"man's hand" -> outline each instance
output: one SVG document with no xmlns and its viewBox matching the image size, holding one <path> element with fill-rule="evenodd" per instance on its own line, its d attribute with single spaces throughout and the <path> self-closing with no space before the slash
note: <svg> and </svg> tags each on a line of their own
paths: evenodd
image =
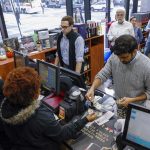
<svg viewBox="0 0 150 150">
<path fill-rule="evenodd" d="M 82 62 L 76 62 L 76 66 L 75 71 L 79 73 L 81 72 L 82 64 Z"/>
<path fill-rule="evenodd" d="M 97 117 L 95 113 L 93 113 L 86 116 L 86 117 L 89 122 L 91 122 L 95 120 L 96 118 Z"/>
<path fill-rule="evenodd" d="M 129 106 L 127 105 L 132 102 L 133 98 L 125 97 L 121 98 L 117 103 L 117 104 L 125 107 Z"/>
<path fill-rule="evenodd" d="M 58 65 L 59 61 L 59 57 L 57 56 L 56 56 L 54 64 L 57 65 Z"/>
<path fill-rule="evenodd" d="M 90 88 L 86 94 L 85 97 L 88 99 L 86 100 L 92 101 L 94 98 L 94 89 L 92 88 Z"/>
</svg>

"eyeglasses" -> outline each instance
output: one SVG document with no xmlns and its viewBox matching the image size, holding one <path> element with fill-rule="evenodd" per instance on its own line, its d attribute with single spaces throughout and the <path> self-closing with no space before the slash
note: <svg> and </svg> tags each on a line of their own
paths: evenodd
<svg viewBox="0 0 150 150">
<path fill-rule="evenodd" d="M 61 28 L 66 29 L 70 26 L 66 26 L 60 25 Z"/>
</svg>

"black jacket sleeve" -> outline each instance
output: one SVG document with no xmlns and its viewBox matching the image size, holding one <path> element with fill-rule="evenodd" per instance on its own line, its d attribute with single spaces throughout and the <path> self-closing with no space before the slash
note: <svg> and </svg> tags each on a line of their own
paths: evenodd
<svg viewBox="0 0 150 150">
<path fill-rule="evenodd" d="M 76 133 L 82 129 L 88 121 L 87 118 L 80 119 L 78 120 L 74 123 L 71 122 L 65 125 L 64 126 L 60 125 L 59 121 L 58 121 L 53 118 L 54 119 L 51 123 L 50 121 L 49 127 L 48 125 L 44 133 L 46 137 L 47 136 L 48 137 L 52 140 L 57 142 L 61 142 L 75 137 Z"/>
<path fill-rule="evenodd" d="M 0 117 L 0 147 L 1 147 L 5 150 L 10 150 L 12 145 L 8 137 L 5 132 L 2 120 L 1 119 Z"/>
</svg>

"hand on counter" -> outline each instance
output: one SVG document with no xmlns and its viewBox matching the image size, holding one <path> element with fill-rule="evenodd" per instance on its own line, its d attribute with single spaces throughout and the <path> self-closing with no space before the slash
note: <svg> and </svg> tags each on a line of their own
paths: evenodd
<svg viewBox="0 0 150 150">
<path fill-rule="evenodd" d="M 90 88 L 86 94 L 85 97 L 88 99 L 86 100 L 93 101 L 94 99 L 94 89 L 92 88 Z"/>
<path fill-rule="evenodd" d="M 85 117 L 87 118 L 88 122 L 90 122 L 94 121 L 97 117 L 96 113 L 91 113 L 93 114 L 89 114 Z"/>
<path fill-rule="evenodd" d="M 117 101 L 117 104 L 122 106 L 127 107 L 129 103 L 133 102 L 132 101 L 132 98 L 126 97 L 124 97 L 120 99 Z"/>
</svg>

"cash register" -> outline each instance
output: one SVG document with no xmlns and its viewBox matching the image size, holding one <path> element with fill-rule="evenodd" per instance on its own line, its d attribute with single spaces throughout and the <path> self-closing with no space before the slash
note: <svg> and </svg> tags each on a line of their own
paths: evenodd
<svg viewBox="0 0 150 150">
<path fill-rule="evenodd" d="M 85 95 L 86 91 L 86 90 L 82 88 L 85 88 L 85 84 L 82 79 L 82 75 L 80 74 L 65 68 L 61 67 L 55 65 L 44 61 L 38 60 L 37 63 L 38 72 L 41 78 L 41 94 L 45 96 L 45 98 L 41 101 L 49 107 L 53 109 L 56 114 L 58 114 L 58 112 L 62 112 L 62 108 L 63 109 L 66 117 L 61 118 L 64 119 L 70 120 L 74 115 L 84 111 L 84 101 L 85 103 L 84 97 L 82 94 L 84 93 Z M 79 88 L 81 87 L 82 89 Z"/>
</svg>

